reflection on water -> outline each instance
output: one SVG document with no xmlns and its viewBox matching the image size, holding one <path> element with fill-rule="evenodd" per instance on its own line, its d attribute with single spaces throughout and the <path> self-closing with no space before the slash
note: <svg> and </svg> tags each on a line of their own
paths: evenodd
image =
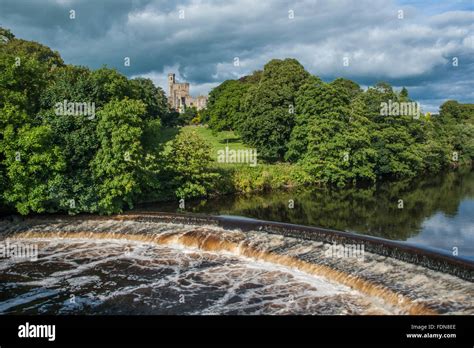
<svg viewBox="0 0 474 348">
<path fill-rule="evenodd" d="M 421 226 L 419 234 L 406 240 L 411 243 L 431 246 L 437 248 L 449 251 L 458 251 L 459 254 L 474 260 L 474 199 L 463 199 L 459 205 L 457 214 L 453 215 L 449 215 L 442 212 L 438 212 L 424 221 Z"/>
<path fill-rule="evenodd" d="M 302 189 L 285 192 L 274 192 L 266 194 L 257 194 L 246 196 L 229 196 L 212 199 L 187 202 L 185 211 L 213 214 L 237 215 L 269 220 L 316 226 L 371 235 L 389 239 L 405 241 L 443 250 L 450 253 L 456 248 L 460 256 L 474 259 L 474 171 L 458 171 L 439 175 L 410 182 L 385 183 L 376 188 L 348 188 L 340 190 L 318 189 Z M 138 210 L 178 211 L 176 202 L 147 205 Z M 289 208 L 289 200 L 294 200 L 294 208 Z M 404 208 L 400 208 L 401 200 Z"/>
</svg>

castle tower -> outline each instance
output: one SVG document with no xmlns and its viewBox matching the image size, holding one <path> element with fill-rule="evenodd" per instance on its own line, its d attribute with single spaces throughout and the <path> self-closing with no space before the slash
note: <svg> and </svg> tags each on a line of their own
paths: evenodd
<svg viewBox="0 0 474 348">
<path fill-rule="evenodd" d="M 174 85 L 176 81 L 175 80 L 175 74 L 173 73 L 168 73 L 168 97 L 172 106 L 174 106 L 175 97 L 174 94 Z"/>
<path fill-rule="evenodd" d="M 194 99 L 190 94 L 190 84 L 186 82 L 182 83 L 176 83 L 175 73 L 168 73 L 168 102 L 171 109 L 179 111 L 180 113 L 184 112 L 186 107 L 197 107 L 198 110 L 205 108 L 207 103 L 207 96 L 200 96 Z"/>
</svg>

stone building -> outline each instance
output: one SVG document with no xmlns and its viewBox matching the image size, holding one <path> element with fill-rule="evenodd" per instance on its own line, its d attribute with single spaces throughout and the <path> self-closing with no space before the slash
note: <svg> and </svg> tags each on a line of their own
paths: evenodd
<svg viewBox="0 0 474 348">
<path fill-rule="evenodd" d="M 175 77 L 175 73 L 168 73 L 168 101 L 170 108 L 179 111 L 180 113 L 184 112 L 185 108 L 194 106 L 199 110 L 206 108 L 208 96 L 202 96 L 202 95 L 195 98 L 189 95 L 189 83 L 177 83 Z"/>
</svg>

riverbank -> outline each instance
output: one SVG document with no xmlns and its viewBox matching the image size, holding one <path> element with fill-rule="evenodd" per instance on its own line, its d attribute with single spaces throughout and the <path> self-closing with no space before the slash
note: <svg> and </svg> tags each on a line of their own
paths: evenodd
<svg viewBox="0 0 474 348">
<path fill-rule="evenodd" d="M 437 176 L 409 181 L 382 183 L 376 186 L 339 189 L 324 187 L 316 188 L 304 187 L 266 192 L 230 195 L 186 201 L 184 208 L 180 208 L 178 200 L 140 205 L 132 211 L 149 212 L 190 212 L 199 214 L 244 216 L 257 219 L 333 229 L 404 242 L 419 246 L 432 248 L 474 260 L 474 171 L 452 171 Z"/>
<path fill-rule="evenodd" d="M 307 187 L 319 188 L 324 187 L 331 189 L 337 186 L 325 183 L 317 179 L 302 166 L 295 163 L 279 162 L 268 162 L 257 155 L 257 164 L 249 163 L 226 163 L 219 160 L 219 153 L 227 150 L 236 152 L 253 150 L 245 144 L 233 131 L 225 131 L 215 132 L 206 126 L 191 125 L 178 128 L 166 128 L 162 130 L 162 136 L 157 140 L 164 144 L 164 153 L 170 150 L 171 142 L 179 133 L 188 136 L 194 134 L 201 138 L 209 147 L 211 161 L 206 169 L 207 172 L 219 174 L 206 194 L 211 197 L 232 194 L 254 194 Z M 358 183 L 357 187 L 369 187 L 374 188 L 380 185 L 388 184 L 393 185 L 409 185 L 413 182 L 420 181 L 420 176 L 401 179 L 391 179 L 387 178 L 373 182 Z M 446 169 L 436 173 L 426 173 L 425 177 L 442 176 L 449 172 L 459 171 L 463 173 L 472 171 L 472 166 L 465 165 L 460 167 Z M 176 200 L 175 192 L 169 192 L 159 199 L 161 201 Z M 354 185 L 349 182 L 343 188 L 349 190 L 353 189 Z"/>
</svg>

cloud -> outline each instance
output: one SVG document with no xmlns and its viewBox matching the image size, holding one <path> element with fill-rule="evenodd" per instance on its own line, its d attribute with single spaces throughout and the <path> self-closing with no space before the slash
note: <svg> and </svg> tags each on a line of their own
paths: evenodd
<svg viewBox="0 0 474 348">
<path fill-rule="evenodd" d="M 226 79 L 239 77 L 261 68 L 269 59 L 291 57 L 299 60 L 310 72 L 328 81 L 340 76 L 350 78 L 363 85 L 370 85 L 382 79 L 398 86 L 408 86 L 410 93 L 431 111 L 435 111 L 442 102 L 452 97 L 464 102 L 473 102 L 474 78 L 474 11 L 462 1 L 455 5 L 434 7 L 423 1 L 363 0 L 297 0 L 290 2 L 280 0 L 266 1 L 242 0 L 214 1 L 207 0 L 169 1 L 138 0 L 126 1 L 114 0 L 92 1 L 88 0 L 34 1 L 0 0 L 0 25 L 8 27 L 19 37 L 42 42 L 59 51 L 67 62 L 96 68 L 105 64 L 118 69 L 129 76 L 148 76 L 166 90 L 166 73 L 175 68 L 180 79 L 189 81 L 194 94 L 204 93 Z M 123 57 L 131 57 L 131 67 L 123 67 Z M 76 19 L 71 20 L 68 13 L 73 8 L 76 12 Z M 452 65 L 453 56 L 460 62 L 456 68 Z M 234 57 L 239 57 L 240 66 L 233 65 Z M 349 66 L 342 65 L 344 57 L 349 58 Z M 403 10 L 403 19 L 399 18 L 399 10 Z M 429 15 L 424 14 L 424 9 L 428 9 Z"/>
</svg>

